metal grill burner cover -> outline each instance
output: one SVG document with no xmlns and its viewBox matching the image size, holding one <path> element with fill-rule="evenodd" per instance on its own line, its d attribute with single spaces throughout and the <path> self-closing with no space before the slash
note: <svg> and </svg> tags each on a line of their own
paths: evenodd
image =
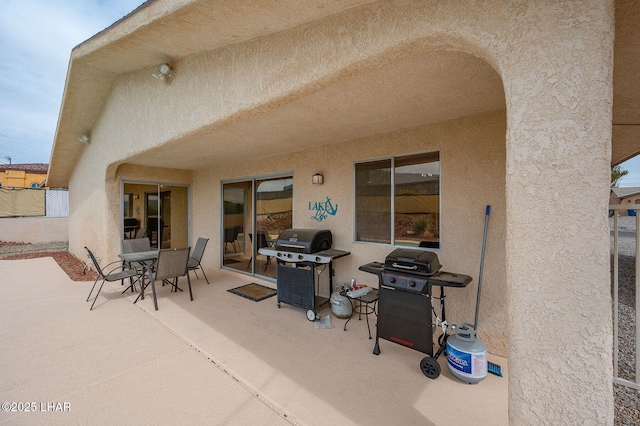
<svg viewBox="0 0 640 426">
<path fill-rule="evenodd" d="M 332 245 L 332 236 L 331 231 L 327 230 L 307 229 L 288 229 L 281 232 L 276 242 L 275 247 L 276 250 L 308 254 L 330 249 Z"/>
<path fill-rule="evenodd" d="M 398 248 L 389 254 L 385 259 L 384 268 L 387 271 L 393 271 L 408 274 L 413 274 L 423 276 L 430 276 L 436 273 L 441 267 L 436 253 L 427 251 L 411 249 L 406 249 Z"/>
</svg>

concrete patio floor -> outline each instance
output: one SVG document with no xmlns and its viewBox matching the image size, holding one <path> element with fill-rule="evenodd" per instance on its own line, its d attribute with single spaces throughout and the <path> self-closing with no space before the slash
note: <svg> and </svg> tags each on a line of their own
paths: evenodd
<svg viewBox="0 0 640 426">
<path fill-rule="evenodd" d="M 365 321 L 353 318 L 344 332 L 344 321 L 333 316 L 327 306 L 320 313 L 323 317 L 330 314 L 334 329 L 318 329 L 306 319 L 303 309 L 285 305 L 278 310 L 275 296 L 257 303 L 225 291 L 250 282 L 275 285 L 224 270 L 207 270 L 210 286 L 202 279 L 192 280 L 194 301 L 189 301 L 188 292 L 170 293 L 168 287 L 158 287 L 159 311 L 154 311 L 150 289 L 147 298 L 134 306 L 132 295 L 120 295 L 121 286 L 106 283 L 93 311 L 85 301 L 93 282 L 72 282 L 52 258 L 0 261 L 0 402 L 16 404 L 0 411 L 0 424 L 177 424 L 272 425 L 283 424 L 330 425 L 508 425 L 507 359 L 489 355 L 489 360 L 500 365 L 505 378 L 490 374 L 477 385 L 462 384 L 447 369 L 445 356 L 439 358 L 443 374 L 436 380 L 427 379 L 418 368 L 423 354 L 381 339 L 381 355 L 372 355 L 374 340 L 369 340 Z"/>
</svg>

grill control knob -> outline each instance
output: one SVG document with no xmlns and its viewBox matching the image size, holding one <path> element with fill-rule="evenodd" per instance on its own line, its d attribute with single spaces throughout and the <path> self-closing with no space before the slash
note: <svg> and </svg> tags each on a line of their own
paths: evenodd
<svg viewBox="0 0 640 426">
<path fill-rule="evenodd" d="M 414 287 L 416 286 L 416 282 L 411 280 L 412 281 L 409 281 L 408 285 L 413 288 Z"/>
<path fill-rule="evenodd" d="M 304 258 L 302 255 L 298 255 L 298 259 L 301 260 Z"/>
<path fill-rule="evenodd" d="M 393 283 L 397 282 L 396 281 L 395 277 L 389 277 L 389 282 L 393 284 Z"/>
</svg>

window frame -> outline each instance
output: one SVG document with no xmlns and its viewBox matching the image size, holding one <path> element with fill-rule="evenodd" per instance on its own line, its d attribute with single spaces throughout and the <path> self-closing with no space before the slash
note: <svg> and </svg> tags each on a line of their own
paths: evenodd
<svg viewBox="0 0 640 426">
<path fill-rule="evenodd" d="M 353 166 L 353 229 L 352 238 L 354 243 L 383 246 L 393 246 L 439 251 L 441 247 L 442 238 L 440 234 L 441 226 L 442 194 L 442 151 L 439 149 L 430 150 L 392 155 L 354 161 Z M 437 221 L 438 235 L 437 239 L 438 243 L 438 247 L 421 247 L 397 243 L 395 219 L 396 215 L 396 168 L 402 166 L 396 166 L 396 159 L 406 159 L 410 157 L 429 156 L 437 153 L 438 169 L 438 209 L 437 213 L 438 217 Z M 357 174 L 357 169 L 358 165 L 385 161 L 390 161 L 390 178 L 389 182 L 390 188 L 390 219 L 388 225 L 390 229 L 390 238 L 389 242 L 366 241 L 358 239 L 358 220 L 357 199 L 358 195 Z"/>
</svg>

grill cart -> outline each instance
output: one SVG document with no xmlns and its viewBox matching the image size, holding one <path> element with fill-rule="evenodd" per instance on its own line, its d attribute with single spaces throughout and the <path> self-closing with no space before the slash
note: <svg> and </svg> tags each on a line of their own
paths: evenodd
<svg viewBox="0 0 640 426">
<path fill-rule="evenodd" d="M 332 235 L 330 230 L 300 229 L 287 229 L 280 234 L 273 248 L 262 248 L 258 251 L 264 255 L 275 257 L 277 261 L 277 305 L 280 309 L 282 303 L 306 309 L 307 318 L 311 321 L 319 320 L 318 308 L 329 302 L 329 297 L 320 296 L 319 285 L 316 281 L 316 277 L 328 268 L 329 276 L 329 296 L 333 291 L 333 260 L 350 254 L 350 252 L 332 249 Z"/>
<path fill-rule="evenodd" d="M 377 323 L 376 340 L 373 352 L 377 356 L 380 352 L 379 339 L 387 340 L 427 354 L 420 362 L 421 371 L 428 377 L 434 379 L 440 375 L 441 369 L 436 359 L 446 347 L 445 287 L 464 288 L 472 281 L 471 276 L 440 271 L 441 266 L 435 253 L 421 250 L 409 249 L 396 249 L 387 256 L 384 263 L 374 262 L 361 266 L 360 270 L 377 275 L 379 279 L 379 296 L 377 310 Z M 435 355 L 433 345 L 433 315 L 435 311 L 433 298 L 439 299 L 441 311 L 439 317 L 445 326 L 443 335 L 438 339 L 439 347 Z M 432 292 L 434 286 L 440 287 L 439 297 L 435 297 Z"/>
</svg>

